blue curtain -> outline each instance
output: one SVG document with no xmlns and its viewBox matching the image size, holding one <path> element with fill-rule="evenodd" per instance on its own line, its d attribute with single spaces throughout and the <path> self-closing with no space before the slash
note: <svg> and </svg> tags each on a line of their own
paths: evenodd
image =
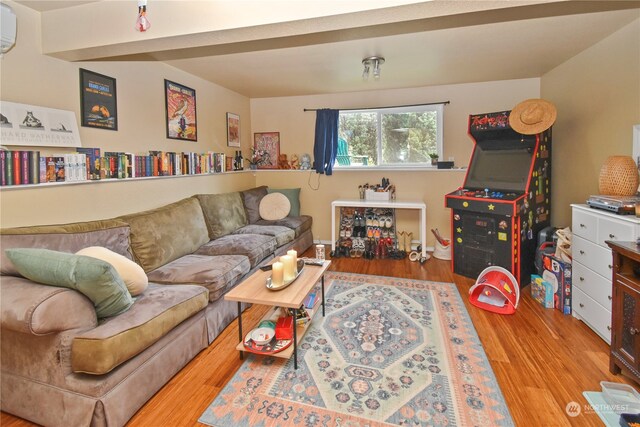
<svg viewBox="0 0 640 427">
<path fill-rule="evenodd" d="M 338 147 L 338 134 L 339 110 L 327 109 L 318 109 L 316 116 L 315 140 L 314 145 L 314 168 L 317 173 L 331 175 L 333 166 L 336 158 Z"/>
</svg>

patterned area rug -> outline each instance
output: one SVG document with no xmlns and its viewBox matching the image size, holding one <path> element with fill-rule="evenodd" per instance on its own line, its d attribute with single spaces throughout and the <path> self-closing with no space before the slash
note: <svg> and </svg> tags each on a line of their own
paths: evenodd
<svg viewBox="0 0 640 427">
<path fill-rule="evenodd" d="M 246 426 L 383 426 L 387 425 L 462 426 L 472 425 L 495 426 L 512 426 L 513 422 L 482 347 L 459 294 L 454 284 L 345 273 L 327 272 L 326 317 L 318 312 L 298 348 L 298 369 L 294 370 L 293 361 L 270 357 L 249 355 L 239 370 L 202 415 L 198 421 L 215 427 Z"/>
</svg>

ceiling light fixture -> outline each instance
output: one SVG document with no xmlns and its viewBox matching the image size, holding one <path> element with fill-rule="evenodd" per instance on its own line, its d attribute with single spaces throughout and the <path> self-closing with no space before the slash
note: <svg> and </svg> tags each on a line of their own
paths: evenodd
<svg viewBox="0 0 640 427">
<path fill-rule="evenodd" d="M 146 12 L 147 0 L 138 0 L 138 15 L 135 26 L 135 29 L 140 32 L 144 32 L 148 30 L 151 25 L 149 21 L 146 16 Z"/>
<path fill-rule="evenodd" d="M 385 62 L 385 58 L 380 56 L 370 56 L 372 57 L 367 57 L 362 60 L 362 65 L 363 63 L 364 68 L 362 76 L 365 81 L 369 78 L 370 69 L 373 68 L 373 76 L 375 80 L 379 80 L 380 76 L 380 65 Z"/>
</svg>

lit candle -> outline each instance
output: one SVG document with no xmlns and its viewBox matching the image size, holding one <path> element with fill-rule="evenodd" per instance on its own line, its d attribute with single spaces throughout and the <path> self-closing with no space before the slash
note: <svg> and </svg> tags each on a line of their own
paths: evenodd
<svg viewBox="0 0 640 427">
<path fill-rule="evenodd" d="M 287 255 L 292 257 L 293 261 L 294 271 L 294 277 L 297 273 L 297 251 L 295 250 L 289 250 L 288 252 L 287 250 Z"/>
<path fill-rule="evenodd" d="M 275 286 L 282 286 L 284 282 L 283 275 L 283 263 L 281 262 L 274 262 L 272 265 L 272 285 Z"/>
<path fill-rule="evenodd" d="M 283 265 L 284 271 L 284 281 L 287 282 L 292 281 L 295 277 L 295 267 L 293 263 L 293 259 L 290 255 L 285 255 L 280 257 L 280 261 Z"/>
</svg>

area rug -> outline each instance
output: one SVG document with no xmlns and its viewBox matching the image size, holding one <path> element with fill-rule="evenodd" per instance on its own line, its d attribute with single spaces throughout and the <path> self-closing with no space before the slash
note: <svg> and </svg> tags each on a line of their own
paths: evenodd
<svg viewBox="0 0 640 427">
<path fill-rule="evenodd" d="M 482 347 L 462 300 L 454 284 L 345 273 L 327 272 L 325 277 L 326 289 L 326 317 L 318 312 L 298 347 L 298 370 L 294 369 L 293 361 L 270 357 L 249 355 L 241 367 L 206 410 L 198 421 L 215 427 L 246 426 L 385 426 L 389 425 L 418 426 L 512 426 L 513 422 Z"/>
</svg>

